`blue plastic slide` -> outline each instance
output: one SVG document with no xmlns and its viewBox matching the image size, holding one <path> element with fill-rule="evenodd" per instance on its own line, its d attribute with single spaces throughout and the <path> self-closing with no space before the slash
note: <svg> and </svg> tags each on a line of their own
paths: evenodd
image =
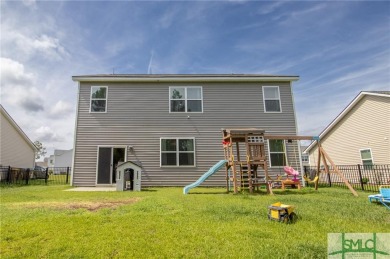
<svg viewBox="0 0 390 259">
<path fill-rule="evenodd" d="M 191 184 L 184 187 L 183 190 L 183 194 L 188 194 L 189 190 L 193 188 L 198 186 L 212 175 L 214 174 L 226 164 L 227 160 L 221 160 L 212 167 L 195 182 Z"/>
</svg>

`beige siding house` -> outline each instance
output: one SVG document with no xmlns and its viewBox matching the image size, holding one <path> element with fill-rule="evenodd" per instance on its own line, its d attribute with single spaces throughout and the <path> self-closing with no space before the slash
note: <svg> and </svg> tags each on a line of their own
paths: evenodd
<svg viewBox="0 0 390 259">
<path fill-rule="evenodd" d="M 322 145 L 326 151 L 337 165 L 353 165 L 362 164 L 366 165 L 375 164 L 390 164 L 390 91 L 369 91 L 363 92 L 356 96 L 353 100 L 332 122 L 320 135 Z M 315 165 L 318 160 L 317 146 L 312 144 L 304 151 L 309 154 L 309 161 L 311 165 Z"/>
<path fill-rule="evenodd" d="M 91 186 L 110 185 L 115 183 L 115 166 L 122 161 L 132 161 L 143 166 L 142 186 L 183 186 L 195 181 L 217 162 L 224 158 L 221 128 L 262 128 L 269 134 L 292 135 L 297 134 L 292 88 L 292 82 L 298 80 L 296 76 L 235 75 L 98 75 L 74 76 L 73 80 L 79 83 L 75 136 L 72 183 L 75 186 Z M 225 185 L 225 174 L 222 170 L 205 182 L 206 185 Z M 270 173 L 280 174 L 282 167 L 271 164 Z"/>
<path fill-rule="evenodd" d="M 0 166 L 9 166 L 23 168 L 33 168 L 35 164 L 35 153 L 37 150 L 33 143 L 22 130 L 2 106 L 0 104 L 1 117 L 0 132 L 1 130 L 0 147 Z"/>
</svg>

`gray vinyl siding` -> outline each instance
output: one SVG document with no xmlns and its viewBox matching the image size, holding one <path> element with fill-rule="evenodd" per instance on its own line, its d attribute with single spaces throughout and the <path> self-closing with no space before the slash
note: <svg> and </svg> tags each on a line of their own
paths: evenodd
<svg viewBox="0 0 390 259">
<path fill-rule="evenodd" d="M 267 133 L 276 134 L 296 135 L 296 130 L 290 82 L 232 83 L 177 83 L 173 84 L 163 83 L 92 83 L 80 83 L 76 137 L 73 184 L 77 186 L 95 186 L 98 146 L 133 146 L 134 154 L 127 152 L 127 161 L 140 161 L 144 168 L 142 179 L 142 186 L 183 186 L 196 180 L 219 160 L 224 159 L 221 128 L 242 128 L 253 127 L 265 129 Z M 160 137 L 167 138 L 195 137 L 196 149 L 196 167 L 160 167 Z M 169 113 L 169 86 L 202 86 L 203 92 L 203 113 Z M 270 86 L 275 85 L 280 87 L 282 113 L 264 113 L 262 85 Z M 90 113 L 90 88 L 97 85 L 108 86 L 107 113 Z M 225 185 L 225 171 L 221 171 L 206 181 L 203 185 Z M 275 174 L 281 171 L 273 168 Z"/>
<path fill-rule="evenodd" d="M 1 125 L 0 134 L 1 134 L 0 143 L 1 148 L 0 152 L 0 165 L 5 166 L 9 166 L 23 168 L 33 168 L 35 163 L 35 150 L 31 146 L 20 134 L 5 116 L 1 112 L 1 118 L 0 127 Z"/>
<path fill-rule="evenodd" d="M 333 127 L 331 131 L 326 134 L 321 141 L 322 146 L 337 165 L 351 165 L 362 164 L 360 154 L 360 149 L 371 149 L 374 164 L 390 164 L 390 97 L 366 95 Z M 313 165 L 318 161 L 318 155 L 317 148 L 315 147 L 310 150 L 310 164 Z"/>
</svg>

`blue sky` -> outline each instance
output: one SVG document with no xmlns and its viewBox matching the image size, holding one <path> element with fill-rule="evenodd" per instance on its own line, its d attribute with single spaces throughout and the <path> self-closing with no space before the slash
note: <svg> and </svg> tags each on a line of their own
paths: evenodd
<svg viewBox="0 0 390 259">
<path fill-rule="evenodd" d="M 300 80 L 293 85 L 299 133 L 306 135 L 318 135 L 361 90 L 390 90 L 390 2 L 355 1 L 333 2 L 305 1 L 280 2 L 258 1 L 147 2 L 47 1 L 43 2 L 26 0 L 22 1 L 1 1 L 1 103 L 32 140 L 40 140 L 49 149 L 72 149 L 75 115 L 77 85 L 71 79 L 72 75 L 110 73 L 192 73 L 245 73 L 291 75 L 300 75 Z"/>
</svg>

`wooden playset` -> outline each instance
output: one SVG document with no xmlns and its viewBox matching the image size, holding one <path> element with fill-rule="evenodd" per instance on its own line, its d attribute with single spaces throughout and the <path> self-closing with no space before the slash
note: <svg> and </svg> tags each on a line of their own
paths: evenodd
<svg viewBox="0 0 390 259">
<path fill-rule="evenodd" d="M 253 128 L 245 129 L 222 129 L 222 141 L 226 163 L 226 186 L 228 193 L 232 182 L 234 194 L 247 188 L 251 194 L 255 189 L 261 186 L 265 186 L 268 194 L 273 194 L 272 187 L 277 183 L 281 183 L 281 187 L 284 188 L 288 185 L 294 185 L 301 189 L 301 182 L 297 176 L 297 172 L 291 167 L 285 166 L 284 171 L 289 175 L 295 176 L 292 178 L 272 180 L 269 174 L 269 166 L 265 149 L 265 140 L 284 140 L 283 147 L 287 143 L 292 143 L 295 139 L 294 147 L 298 150 L 283 150 L 286 154 L 284 164 L 288 166 L 288 153 L 298 154 L 298 158 L 292 159 L 295 164 L 295 168 L 300 167 L 300 161 L 299 140 L 313 140 L 317 141 L 318 152 L 317 171 L 315 186 L 318 188 L 318 173 L 320 172 L 321 160 L 326 173 L 330 173 L 328 163 L 330 163 L 333 169 L 333 172 L 338 174 L 353 194 L 353 195 L 358 196 L 356 192 L 339 170 L 322 147 L 318 137 L 308 136 L 267 135 L 264 130 Z"/>
</svg>

